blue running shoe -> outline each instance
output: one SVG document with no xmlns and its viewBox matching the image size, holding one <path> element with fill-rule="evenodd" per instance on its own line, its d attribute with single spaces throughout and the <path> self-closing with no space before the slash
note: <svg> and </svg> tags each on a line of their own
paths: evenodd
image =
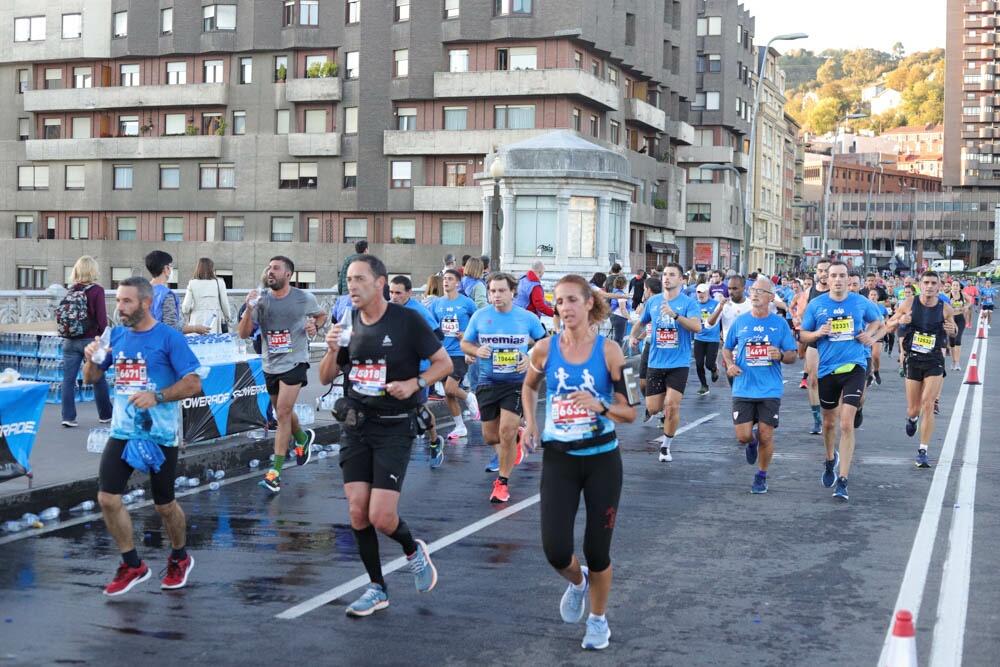
<svg viewBox="0 0 1000 667">
<path fill-rule="evenodd" d="M 758 439 L 755 437 L 751 442 L 746 445 L 745 450 L 745 455 L 747 463 L 752 465 L 756 463 L 758 459 Z"/>
<path fill-rule="evenodd" d="M 928 458 L 926 449 L 918 449 L 918 453 L 915 464 L 919 468 L 930 468 L 929 458 Z"/>
<path fill-rule="evenodd" d="M 428 553 L 426 544 L 423 540 L 417 539 L 415 541 L 417 545 L 417 551 L 407 557 L 409 561 L 409 567 L 414 576 L 414 580 L 417 591 L 423 593 L 428 592 L 433 589 L 437 581 L 437 573 Z"/>
<path fill-rule="evenodd" d="M 838 477 L 836 484 L 836 489 L 832 495 L 836 498 L 845 501 L 849 501 L 848 488 L 848 480 L 844 477 Z"/>
<path fill-rule="evenodd" d="M 834 459 L 825 461 L 825 469 L 822 478 L 822 483 L 824 487 L 829 488 L 834 486 L 837 478 L 837 470 L 839 463 L 839 453 L 835 451 Z"/>
<path fill-rule="evenodd" d="M 494 472 L 498 472 L 499 468 L 498 454 L 495 453 L 490 461 L 485 468 L 485 472 L 489 473 Z"/>
<path fill-rule="evenodd" d="M 589 588 L 589 569 L 585 566 L 581 566 L 584 579 L 584 590 L 577 590 L 572 583 L 568 584 L 567 588 L 561 599 L 560 606 L 560 612 L 562 620 L 567 623 L 576 623 L 582 620 L 585 610 L 585 604 Z"/>
<path fill-rule="evenodd" d="M 918 423 L 918 419 L 914 418 L 914 419 L 907 418 L 905 427 L 906 433 L 908 437 L 913 437 L 916 432 Z"/>
<path fill-rule="evenodd" d="M 384 609 L 389 606 L 389 602 L 387 594 L 382 586 L 374 583 L 370 583 L 361 596 L 354 602 L 346 608 L 346 615 L 354 617 L 363 617 L 371 615 L 376 611 Z"/>
<path fill-rule="evenodd" d="M 444 458 L 443 450 L 445 442 L 444 438 L 439 435 L 436 440 L 429 445 L 430 455 L 430 459 L 429 464 L 431 469 L 436 469 L 442 465 Z"/>
<path fill-rule="evenodd" d="M 766 478 L 759 470 L 755 475 L 751 490 L 751 494 L 766 494 L 768 489 Z"/>
<path fill-rule="evenodd" d="M 607 621 L 593 618 L 589 618 L 586 625 L 587 628 L 585 636 L 581 645 L 583 649 L 592 650 L 600 650 L 605 648 L 609 645 L 610 631 Z"/>
</svg>

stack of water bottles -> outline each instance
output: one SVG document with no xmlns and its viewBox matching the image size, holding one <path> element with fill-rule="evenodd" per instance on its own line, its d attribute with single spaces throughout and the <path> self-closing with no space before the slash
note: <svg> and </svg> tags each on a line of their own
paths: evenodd
<svg viewBox="0 0 1000 667">
<path fill-rule="evenodd" d="M 203 365 L 209 365 L 230 362 L 239 357 L 242 352 L 243 343 L 238 337 L 230 333 L 215 333 L 202 335 L 188 335 L 187 339 L 189 346 Z"/>
</svg>

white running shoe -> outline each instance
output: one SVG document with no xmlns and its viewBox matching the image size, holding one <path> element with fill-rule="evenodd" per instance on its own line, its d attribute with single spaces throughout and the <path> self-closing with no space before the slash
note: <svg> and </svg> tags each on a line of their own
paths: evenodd
<svg viewBox="0 0 1000 667">
<path fill-rule="evenodd" d="M 471 420 L 476 421 L 480 420 L 480 411 L 477 399 L 474 393 L 471 392 L 467 393 L 466 404 L 469 411 L 469 416 Z"/>
<path fill-rule="evenodd" d="M 645 420 L 644 425 L 647 426 L 659 426 L 658 420 L 660 413 L 655 413 L 657 414 L 652 414 Z"/>
<path fill-rule="evenodd" d="M 661 445 L 658 458 L 659 462 L 672 462 L 672 456 L 669 447 Z"/>
<path fill-rule="evenodd" d="M 456 439 L 467 437 L 468 431 L 464 424 L 459 427 L 455 427 L 446 437 L 451 440 Z"/>
</svg>

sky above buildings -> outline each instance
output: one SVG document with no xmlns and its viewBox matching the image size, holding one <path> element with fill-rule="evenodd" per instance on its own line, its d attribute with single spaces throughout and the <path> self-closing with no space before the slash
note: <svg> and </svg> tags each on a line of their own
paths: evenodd
<svg viewBox="0 0 1000 667">
<path fill-rule="evenodd" d="M 818 53 L 828 48 L 852 49 L 857 48 L 873 48 L 890 53 L 895 43 L 902 42 L 907 54 L 945 46 L 945 0 L 743 0 L 745 7 L 756 17 L 755 42 L 764 43 L 776 35 L 803 31 L 811 36 L 807 39 L 773 44 L 780 51 L 796 48 L 805 48 Z"/>
</svg>

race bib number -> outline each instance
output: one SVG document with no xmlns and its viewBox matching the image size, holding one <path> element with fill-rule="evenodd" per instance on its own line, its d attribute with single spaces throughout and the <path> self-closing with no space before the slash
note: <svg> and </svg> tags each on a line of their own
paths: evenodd
<svg viewBox="0 0 1000 667">
<path fill-rule="evenodd" d="M 853 340 L 855 336 L 855 329 L 853 316 L 849 315 L 847 316 L 830 318 L 831 333 L 828 337 L 830 341 L 836 342 Z"/>
<path fill-rule="evenodd" d="M 148 386 L 148 378 L 145 360 L 127 359 L 123 358 L 115 361 L 115 386 L 116 392 L 128 395 L 147 390 Z"/>
<path fill-rule="evenodd" d="M 516 349 L 494 349 L 492 352 L 492 370 L 493 374 L 517 374 L 517 367 L 520 360 L 520 352 Z"/>
<path fill-rule="evenodd" d="M 585 408 L 577 408 L 567 394 L 557 394 L 552 397 L 551 406 L 551 419 L 556 429 L 562 435 L 579 439 L 590 435 L 595 428 L 597 423 L 596 414 Z"/>
<path fill-rule="evenodd" d="M 911 345 L 911 349 L 914 353 L 923 354 L 929 354 L 935 349 L 936 341 L 936 336 L 932 334 L 917 331 L 913 334 Z"/>
<path fill-rule="evenodd" d="M 765 342 L 748 342 L 746 346 L 746 361 L 749 367 L 771 366 L 771 360 L 769 356 L 769 344 Z"/>
<path fill-rule="evenodd" d="M 678 330 L 675 328 L 670 329 L 658 328 L 656 331 L 656 346 L 660 349 L 678 349 Z"/>
<path fill-rule="evenodd" d="M 443 319 L 441 323 L 441 327 L 443 334 L 447 337 L 456 337 L 460 334 L 458 317 L 450 316 Z"/>
<path fill-rule="evenodd" d="M 387 369 L 385 359 L 374 362 L 369 362 L 352 365 L 348 378 L 357 393 L 368 396 L 384 396 L 386 392 L 386 383 Z"/>
<path fill-rule="evenodd" d="M 282 354 L 290 352 L 292 348 L 291 339 L 291 334 L 289 330 L 281 330 L 279 331 L 267 331 L 267 337 L 268 351 L 272 354 Z"/>
</svg>

